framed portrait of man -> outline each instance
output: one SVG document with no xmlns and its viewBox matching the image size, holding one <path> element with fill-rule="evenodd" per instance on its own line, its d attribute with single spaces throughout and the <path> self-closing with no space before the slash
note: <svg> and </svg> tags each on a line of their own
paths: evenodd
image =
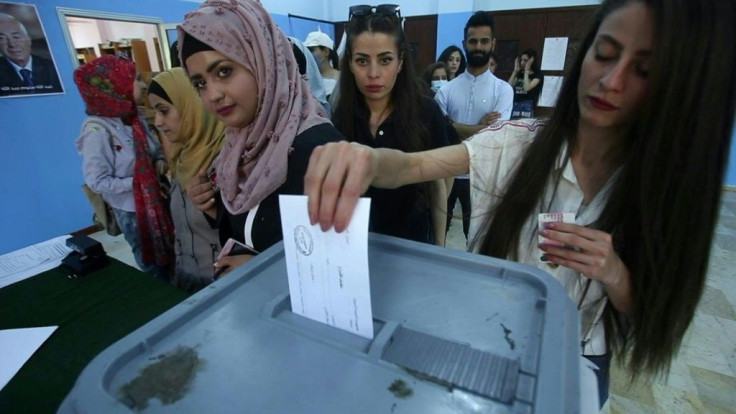
<svg viewBox="0 0 736 414">
<path fill-rule="evenodd" d="M 35 5 L 18 3 L 0 2 L 0 98 L 31 96 L 43 94 L 58 94 L 64 91 L 57 68 L 47 42 L 45 32 L 42 25 Z"/>
</svg>

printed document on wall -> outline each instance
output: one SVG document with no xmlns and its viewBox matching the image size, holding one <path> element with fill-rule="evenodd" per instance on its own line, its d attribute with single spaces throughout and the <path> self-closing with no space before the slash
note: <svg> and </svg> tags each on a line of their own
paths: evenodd
<svg viewBox="0 0 736 414">
<path fill-rule="evenodd" d="M 544 76 L 544 82 L 543 86 L 538 103 L 538 106 L 543 107 L 554 107 L 558 98 L 563 81 L 563 77 L 559 76 Z"/>
<path fill-rule="evenodd" d="M 544 47 L 542 55 L 541 70 L 554 71 L 563 71 L 567 52 L 568 38 L 566 37 L 557 37 L 555 38 L 545 38 Z"/>
<path fill-rule="evenodd" d="M 347 229 L 340 234 L 331 229 L 324 233 L 318 225 L 311 225 L 309 221 L 306 196 L 295 196 L 281 195 L 279 199 L 290 296 L 292 311 L 306 317 L 347 331 L 369 339 L 373 339 L 373 328 L 368 265 L 368 223 L 370 207 L 370 199 L 364 198 L 360 199 Z"/>
</svg>

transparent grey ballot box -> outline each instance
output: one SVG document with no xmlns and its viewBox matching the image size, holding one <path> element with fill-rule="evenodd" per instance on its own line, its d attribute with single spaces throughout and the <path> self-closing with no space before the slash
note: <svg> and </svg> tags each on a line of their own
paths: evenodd
<svg viewBox="0 0 736 414">
<path fill-rule="evenodd" d="M 122 413 L 137 412 L 202 413 L 228 412 L 281 413 L 579 413 L 580 395 L 580 367 L 577 309 L 562 288 L 549 274 L 533 267 L 443 248 L 372 234 L 369 240 L 370 285 L 375 339 L 370 340 L 306 318 L 291 312 L 283 244 L 276 244 L 245 265 L 123 338 L 98 355 L 84 370 L 60 408 L 60 413 Z"/>
</svg>

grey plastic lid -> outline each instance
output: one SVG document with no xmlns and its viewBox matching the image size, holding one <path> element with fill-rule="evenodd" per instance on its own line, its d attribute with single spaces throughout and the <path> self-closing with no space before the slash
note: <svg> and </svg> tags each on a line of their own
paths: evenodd
<svg viewBox="0 0 736 414">
<path fill-rule="evenodd" d="M 236 271 L 181 303 L 103 351 L 85 369 L 60 408 L 59 413 L 201 412 L 314 413 L 434 413 L 461 412 L 524 413 L 579 413 L 579 373 L 578 324 L 576 308 L 559 283 L 539 269 L 508 261 L 372 234 L 368 243 L 375 339 L 369 340 L 296 315 L 290 309 L 283 244 L 273 246 Z"/>
</svg>

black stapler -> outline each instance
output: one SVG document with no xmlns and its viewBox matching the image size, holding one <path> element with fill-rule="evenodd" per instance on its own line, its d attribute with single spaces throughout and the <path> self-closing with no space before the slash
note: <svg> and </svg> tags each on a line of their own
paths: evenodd
<svg viewBox="0 0 736 414">
<path fill-rule="evenodd" d="M 69 268 L 74 275 L 79 276 L 85 275 L 108 264 L 109 260 L 101 243 L 87 236 L 75 236 L 66 239 L 66 245 L 74 250 L 62 260 L 62 264 Z"/>
</svg>

